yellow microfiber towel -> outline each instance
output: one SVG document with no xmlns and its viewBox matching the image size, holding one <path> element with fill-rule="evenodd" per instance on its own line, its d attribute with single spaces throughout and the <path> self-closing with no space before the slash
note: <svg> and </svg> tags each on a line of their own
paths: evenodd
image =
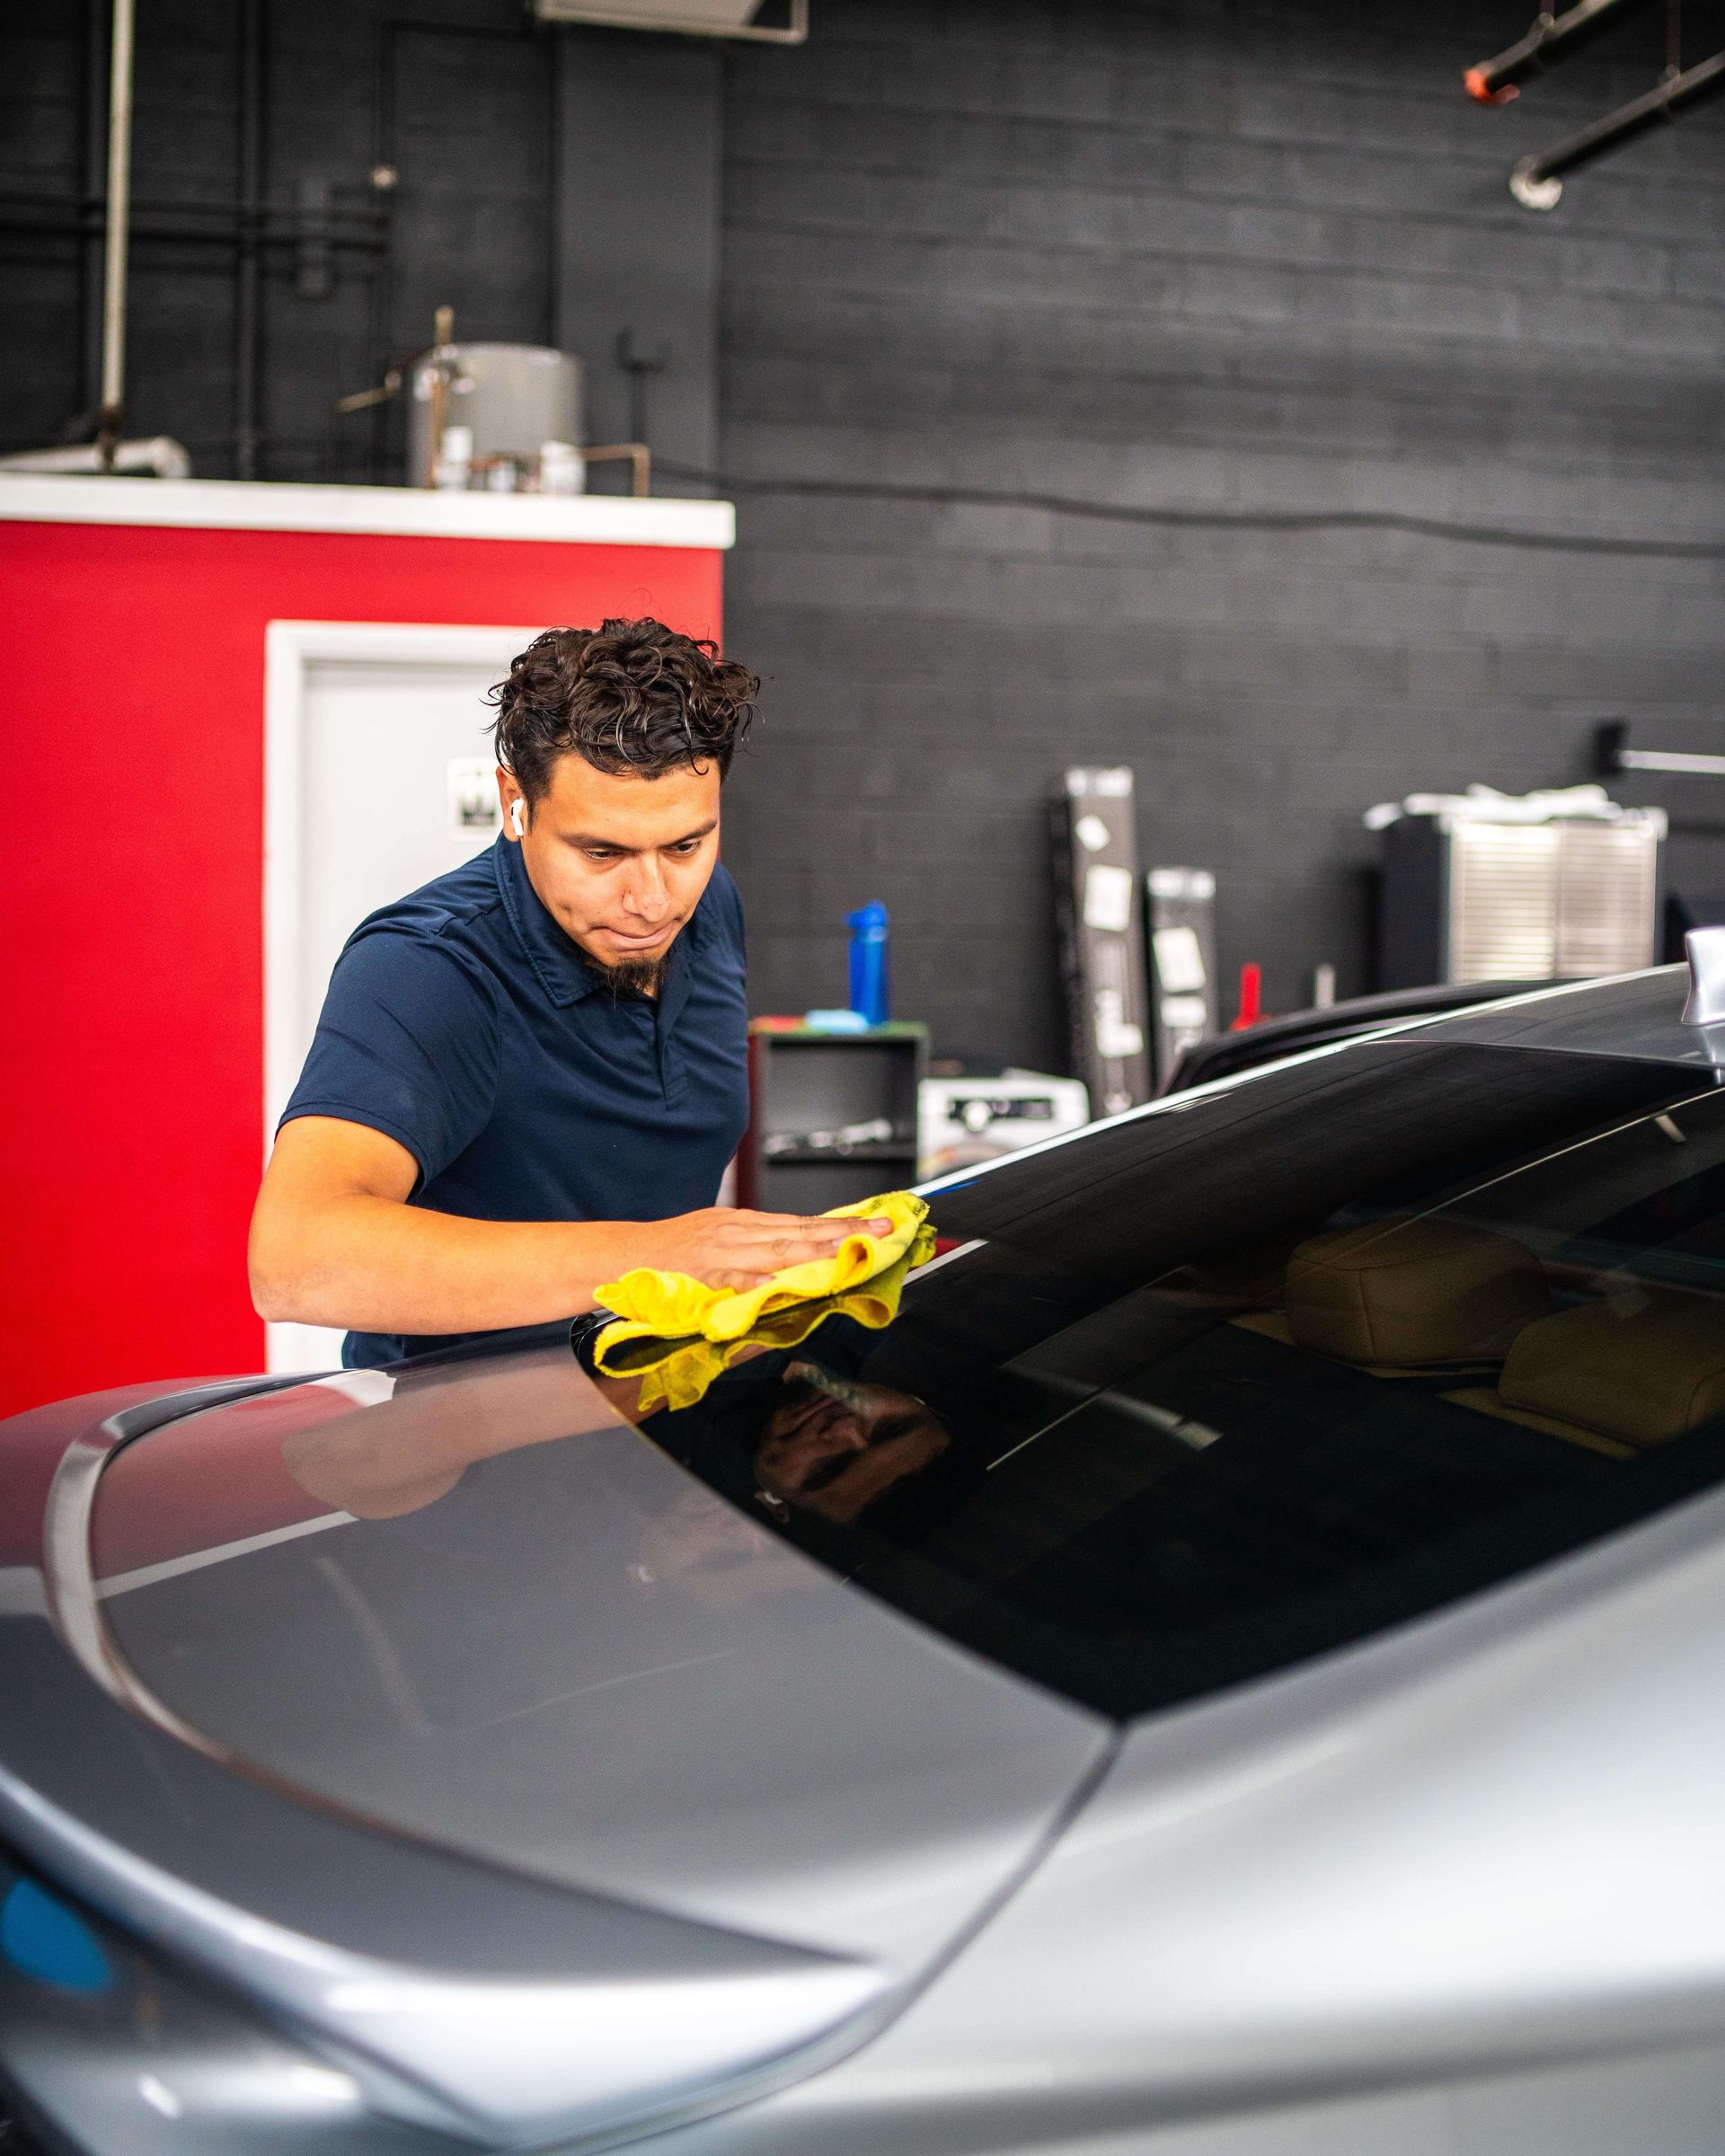
<svg viewBox="0 0 1725 2156">
<path fill-rule="evenodd" d="M 805 1340 L 832 1317 L 848 1317 L 873 1330 L 891 1322 L 913 1255 L 908 1250 L 892 1266 L 861 1287 L 836 1295 L 793 1304 L 767 1316 L 735 1340 L 717 1342 L 698 1336 L 672 1339 L 648 1333 L 644 1327 L 620 1322 L 604 1330 L 596 1344 L 596 1363 L 604 1374 L 641 1379 L 637 1405 L 643 1415 L 665 1407 L 677 1411 L 695 1405 L 731 1365 L 751 1351 L 791 1348 Z"/>
<path fill-rule="evenodd" d="M 757 1339 L 763 1321 L 839 1296 L 856 1296 L 856 1306 L 846 1312 L 877 1328 L 891 1321 L 906 1272 L 931 1258 L 935 1245 L 924 1201 L 907 1193 L 897 1192 L 830 1210 L 826 1218 L 888 1218 L 892 1231 L 880 1238 L 861 1231 L 846 1238 L 832 1257 L 789 1267 L 754 1288 L 741 1291 L 711 1286 L 686 1275 L 641 1268 L 598 1289 L 597 1300 L 616 1315 L 596 1341 L 596 1363 L 609 1374 L 624 1374 L 614 1357 L 629 1342 L 651 1339 L 666 1345 L 667 1355 L 694 1341 L 741 1346 L 746 1334 Z M 792 1346 L 832 1311 L 827 1310 L 792 1338 L 774 1338 L 767 1345 Z"/>
</svg>

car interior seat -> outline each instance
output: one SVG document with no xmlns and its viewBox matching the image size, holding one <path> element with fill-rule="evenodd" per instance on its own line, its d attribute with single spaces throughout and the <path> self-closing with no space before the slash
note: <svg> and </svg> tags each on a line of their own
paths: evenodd
<svg viewBox="0 0 1725 2156">
<path fill-rule="evenodd" d="M 1391 1218 L 1319 1233 L 1296 1246 L 1287 1261 L 1281 1308 L 1243 1313 L 1235 1322 L 1285 1344 L 1386 1377 L 1489 1372 L 1498 1367 L 1524 1328 L 1551 1313 L 1551 1291 L 1539 1260 L 1525 1244 L 1499 1233 L 1438 1218 Z"/>
<path fill-rule="evenodd" d="M 1725 1413 L 1725 1302 L 1699 1293 L 1631 1286 L 1626 1292 L 1549 1315 L 1527 1326 L 1514 1340 L 1495 1386 L 1464 1387 L 1444 1395 L 1453 1401 L 1621 1457 L 1633 1456 Z"/>
<path fill-rule="evenodd" d="M 1393 1218 L 1318 1234 L 1295 1247 L 1287 1260 L 1281 1307 L 1243 1313 L 1234 1322 L 1283 1343 L 1384 1378 L 1441 1380 L 1443 1401 L 1559 1437 L 1607 1457 L 1630 1458 L 1725 1412 L 1725 1301 L 1691 1291 L 1638 1287 L 1555 1311 L 1547 1273 L 1528 1246 L 1500 1233 L 1443 1218 Z"/>
<path fill-rule="evenodd" d="M 1497 1230 L 1439 1216 L 1392 1215 L 1314 1234 L 1282 1251 L 1269 1245 L 1244 1254 L 1234 1267 L 1191 1267 L 1156 1287 L 1182 1302 L 1231 1304 L 1224 1326 L 1260 1336 L 1260 1356 L 1282 1350 L 1314 1359 L 1305 1367 L 1400 1381 L 1397 1390 L 1423 1394 L 1440 1413 L 1456 1407 L 1515 1424 L 1606 1458 L 1629 1459 L 1725 1412 L 1725 1300 L 1691 1290 L 1622 1282 L 1615 1293 L 1559 1272 L 1560 1294 L 1593 1291 L 1581 1304 L 1555 1308 L 1552 1277 L 1529 1245 Z M 1157 1358 L 1148 1385 L 1161 1406 L 1211 1433 L 1242 1426 L 1243 1400 L 1216 1384 L 1281 1385 L 1296 1378 L 1295 1365 L 1215 1364 L 1212 1348 L 1199 1339 Z M 1351 1413 L 1347 1395 L 1310 1396 L 1315 1411 L 1340 1418 Z M 1254 1296 L 1255 1307 L 1239 1307 L 1241 1291 Z"/>
</svg>

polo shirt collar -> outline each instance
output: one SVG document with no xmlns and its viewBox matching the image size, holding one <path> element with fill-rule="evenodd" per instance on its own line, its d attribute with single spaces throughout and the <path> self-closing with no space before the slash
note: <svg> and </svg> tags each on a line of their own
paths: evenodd
<svg viewBox="0 0 1725 2156">
<path fill-rule="evenodd" d="M 566 1007 L 580 1002 L 601 985 L 599 976 L 575 942 L 562 930 L 532 886 L 520 846 L 500 835 L 494 844 L 496 876 L 503 904 L 518 939 L 544 993 L 554 1006 Z M 688 959 L 706 941 L 709 922 L 709 894 L 704 894 L 694 915 L 671 947 L 666 978 L 659 994 L 660 1024 L 668 1027 L 686 1000 L 690 987 Z"/>
<path fill-rule="evenodd" d="M 597 975 L 573 941 L 558 925 L 530 883 L 520 846 L 500 835 L 494 844 L 496 875 L 502 900 L 513 929 L 541 985 L 552 1003 L 562 1008 L 579 1003 L 600 985 Z"/>
</svg>

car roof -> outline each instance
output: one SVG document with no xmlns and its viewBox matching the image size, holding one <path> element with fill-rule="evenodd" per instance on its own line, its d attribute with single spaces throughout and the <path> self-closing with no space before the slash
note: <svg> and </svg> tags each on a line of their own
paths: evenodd
<svg viewBox="0 0 1725 2156">
<path fill-rule="evenodd" d="M 1421 1041 L 1452 1041 L 1605 1056 L 1685 1065 L 1703 1073 L 1725 1066 L 1725 1039 L 1710 1041 L 1710 1029 L 1683 1023 L 1682 1015 L 1688 987 L 1687 968 L 1681 964 L 1538 991 L 1452 1016 L 1414 1024 Z"/>
<path fill-rule="evenodd" d="M 1486 1003 L 1569 984 L 1543 976 L 1458 984 L 1438 984 L 1378 993 L 1259 1021 L 1243 1029 L 1207 1036 L 1181 1049 L 1160 1092 L 1172 1093 L 1318 1046 L 1373 1032 L 1402 1020 L 1438 1016 L 1471 1009 Z"/>
</svg>

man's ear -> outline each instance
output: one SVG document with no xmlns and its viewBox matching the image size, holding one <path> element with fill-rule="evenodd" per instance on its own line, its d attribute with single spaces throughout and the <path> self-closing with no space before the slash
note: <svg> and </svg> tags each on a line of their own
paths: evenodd
<svg viewBox="0 0 1725 2156">
<path fill-rule="evenodd" d="M 499 764 L 496 773 L 506 833 L 517 842 L 523 837 L 530 817 L 524 795 L 518 781 L 507 767 Z"/>
</svg>

